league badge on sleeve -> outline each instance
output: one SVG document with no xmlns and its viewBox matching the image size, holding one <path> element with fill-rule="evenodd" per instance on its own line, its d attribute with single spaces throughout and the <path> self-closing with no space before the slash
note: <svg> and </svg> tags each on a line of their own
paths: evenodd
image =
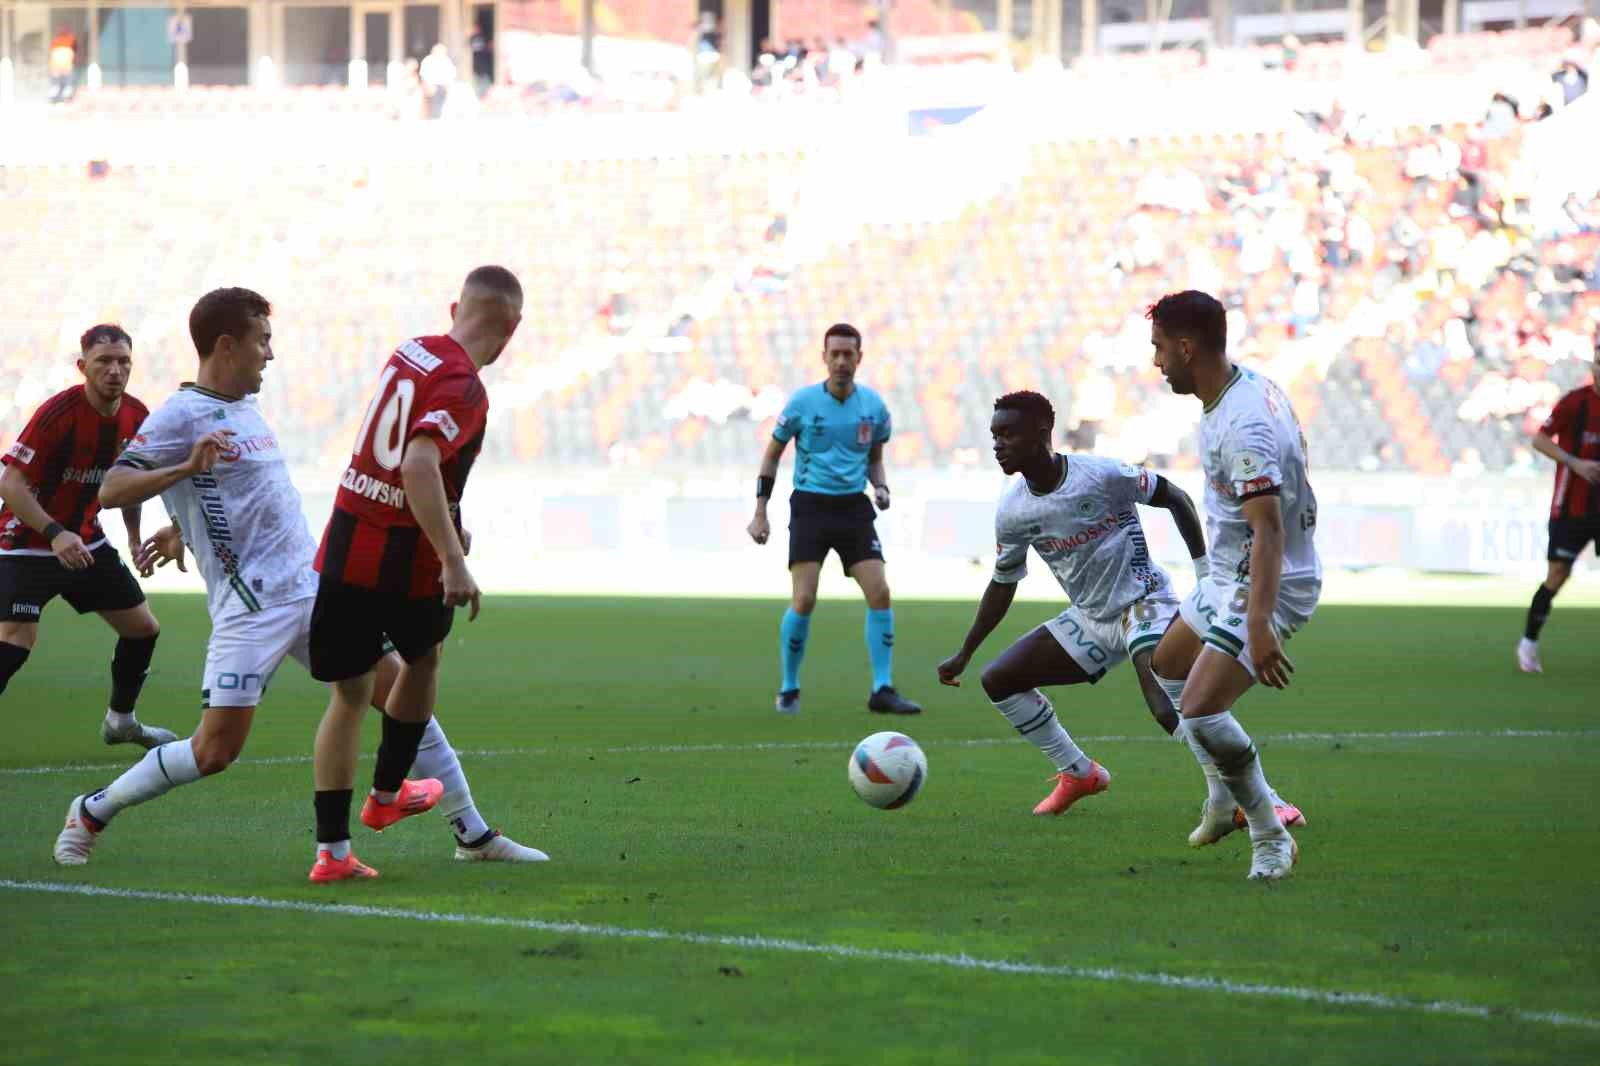
<svg viewBox="0 0 1600 1066">
<path fill-rule="evenodd" d="M 858 422 L 857 441 L 858 445 L 868 445 L 872 442 L 873 434 L 873 424 L 871 419 L 863 418 Z"/>
</svg>

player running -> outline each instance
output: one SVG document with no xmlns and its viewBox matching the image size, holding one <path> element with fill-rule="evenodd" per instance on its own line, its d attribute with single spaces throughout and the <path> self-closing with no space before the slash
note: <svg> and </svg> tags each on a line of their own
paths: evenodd
<svg viewBox="0 0 1600 1066">
<path fill-rule="evenodd" d="M 375 876 L 350 851 L 349 819 L 361 718 L 373 700 L 390 642 L 403 660 L 384 704 L 383 731 L 370 793 L 360 814 L 363 824 L 380 831 L 428 801 L 429 783 L 403 780 L 433 722 L 441 649 L 457 606 L 470 605 L 469 622 L 478 615 L 480 592 L 466 564 L 467 540 L 460 521 L 460 498 L 484 439 L 489 399 L 478 372 L 497 360 L 520 324 L 524 293 L 516 277 L 502 266 L 482 266 L 470 272 L 450 313 L 453 326 L 446 335 L 414 338 L 398 346 L 385 364 L 341 482 L 315 563 L 320 574 L 310 626 L 311 673 L 330 685 L 330 701 L 317 734 L 314 800 L 317 842 L 312 881 Z M 458 858 L 472 858 L 499 838 L 479 822 L 459 838 Z M 526 860 L 545 860 L 544 853 L 522 848 Z"/>
<path fill-rule="evenodd" d="M 983 671 L 982 686 L 998 711 L 1057 766 L 1055 789 L 1034 808 L 1035 815 L 1060 815 L 1081 798 L 1107 790 L 1111 776 L 1099 763 L 1085 755 L 1063 728 L 1041 686 L 1096 683 L 1111 669 L 1130 657 L 1153 717 L 1172 735 L 1180 719 L 1151 673 L 1149 658 L 1179 606 L 1166 571 L 1151 560 L 1135 504 L 1169 510 L 1203 580 L 1207 570 L 1204 536 L 1192 502 L 1181 489 L 1146 469 L 1094 456 L 1057 454 L 1050 444 L 1055 415 L 1051 402 L 1036 392 L 1010 392 L 996 400 L 991 425 L 995 458 L 1004 474 L 1023 476 L 1003 494 L 996 513 L 996 568 L 962 648 L 936 668 L 942 684 L 957 685 L 972 656 L 1009 611 L 1019 582 L 1025 577 L 1029 546 L 1043 559 L 1071 601 L 1070 608 L 1017 640 Z"/>
<path fill-rule="evenodd" d="M 1151 666 L 1183 717 L 1186 736 L 1195 749 L 1210 756 L 1218 773 L 1190 843 L 1208 843 L 1232 831 L 1241 810 L 1253 844 L 1249 879 L 1276 880 L 1289 874 L 1299 851 L 1264 775 L 1255 746 L 1231 712 L 1234 704 L 1258 679 L 1273 688 L 1287 688 L 1294 668 L 1279 644 L 1311 619 L 1322 589 L 1321 564 L 1313 543 L 1317 504 L 1308 479 L 1305 440 L 1286 394 L 1272 381 L 1232 364 L 1226 354 L 1226 319 L 1223 305 L 1207 294 L 1191 290 L 1165 296 L 1150 308 L 1154 361 L 1176 394 L 1196 395 L 1204 405 L 1200 434 L 1211 570 L 1181 606 L 1180 613 L 1157 646 Z"/>
<path fill-rule="evenodd" d="M 1518 667 L 1525 673 L 1543 672 L 1537 644 L 1554 599 L 1570 577 L 1575 560 L 1592 541 L 1600 553 L 1600 331 L 1596 332 L 1594 344 L 1593 381 L 1569 392 L 1560 399 L 1533 438 L 1533 449 L 1557 462 L 1557 468 L 1549 522 L 1548 571 L 1546 579 L 1536 591 L 1528 612 L 1524 635 L 1517 647 Z"/>
<path fill-rule="evenodd" d="M 149 414 L 145 405 L 125 391 L 131 374 L 131 336 L 117 324 L 98 324 L 83 332 L 77 364 L 85 382 L 52 396 L 35 413 L 0 461 L 0 672 L 0 694 L 31 654 L 44 608 L 59 594 L 80 614 L 96 611 L 118 635 L 111 665 L 111 694 L 100 734 L 105 744 L 136 743 L 148 749 L 177 739 L 172 731 L 139 723 L 134 712 L 160 631 L 138 582 L 109 542 L 100 522 L 98 488 L 106 472 Z M 151 571 L 140 559 L 140 505 L 122 508 L 131 557 L 147 577 Z"/>
<path fill-rule="evenodd" d="M 284 657 L 305 663 L 316 577 L 311 567 L 316 550 L 275 435 L 260 413 L 255 397 L 272 354 L 269 303 L 250 289 L 219 289 L 205 295 L 192 310 L 188 327 L 200 358 L 198 374 L 150 416 L 101 485 L 101 500 L 110 506 L 131 506 L 159 494 L 178 522 L 149 537 L 139 558 L 151 565 L 182 557 L 181 528 L 207 586 L 212 629 L 202 685 L 203 715 L 194 737 L 160 745 L 104 789 L 73 799 L 54 849 L 55 861 L 66 866 L 86 864 L 101 832 L 118 812 L 227 768 L 240 754 L 252 723 L 254 710 Z M 443 809 L 463 805 L 455 816 L 480 822 L 454 751 L 434 724 L 417 765 L 447 783 Z M 396 658 L 386 657 L 374 703 L 380 707 L 399 670 Z M 517 846 L 498 838 L 471 857 L 514 859 Z"/>
<path fill-rule="evenodd" d="M 761 460 L 757 483 L 755 514 L 746 531 L 759 546 L 770 538 L 767 508 L 784 448 L 792 438 L 796 444 L 794 488 L 790 498 L 790 543 L 791 601 L 780 626 L 781 679 L 775 707 L 779 713 L 796 714 L 800 709 L 799 670 L 804 657 L 823 562 L 830 550 L 836 551 L 846 574 L 859 583 L 867 603 L 865 633 L 873 679 L 867 706 L 873 713 L 920 714 L 921 706 L 899 695 L 892 683 L 893 614 L 882 549 L 875 528 L 872 506 L 862 492 L 870 480 L 877 509 L 887 510 L 891 502 L 882 451 L 891 434 L 891 417 L 879 394 L 854 382 L 863 353 L 861 335 L 853 326 L 840 323 L 826 330 L 822 355 L 829 379 L 794 392 L 783 410 Z"/>
</svg>

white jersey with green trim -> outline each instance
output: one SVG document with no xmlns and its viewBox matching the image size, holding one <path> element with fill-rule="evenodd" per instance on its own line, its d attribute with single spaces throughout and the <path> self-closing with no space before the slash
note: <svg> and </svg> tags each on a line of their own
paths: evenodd
<svg viewBox="0 0 1600 1066">
<path fill-rule="evenodd" d="M 312 566 L 316 549 L 284 456 L 254 397 L 231 398 L 188 383 L 151 414 L 116 463 L 142 469 L 167 467 L 186 460 L 196 440 L 215 430 L 230 432 L 232 445 L 210 471 L 179 482 L 161 495 L 169 514 L 176 519 L 207 587 L 209 612 L 214 623 L 233 616 L 316 596 L 317 578 Z"/>
<path fill-rule="evenodd" d="M 1036 494 L 1022 476 L 1001 497 L 996 514 L 997 557 L 992 581 L 1007 585 L 1024 579 L 1029 547 L 1040 556 L 1076 608 L 1092 619 L 1114 618 L 1131 604 L 1172 586 L 1166 571 L 1151 559 L 1135 505 L 1148 504 L 1158 485 L 1157 476 L 1148 469 L 1090 455 L 1064 455 L 1066 466 L 1060 482 L 1048 493 Z"/>
<path fill-rule="evenodd" d="M 1318 507 L 1308 476 L 1306 440 L 1287 396 L 1276 383 L 1252 371 L 1236 366 L 1222 393 L 1205 409 L 1200 425 L 1201 460 L 1207 481 L 1204 496 L 1212 580 L 1249 584 L 1252 535 L 1242 507 L 1248 499 L 1274 493 L 1279 496 L 1285 537 L 1281 577 L 1283 581 L 1321 580 L 1322 570 L 1313 539 Z"/>
</svg>

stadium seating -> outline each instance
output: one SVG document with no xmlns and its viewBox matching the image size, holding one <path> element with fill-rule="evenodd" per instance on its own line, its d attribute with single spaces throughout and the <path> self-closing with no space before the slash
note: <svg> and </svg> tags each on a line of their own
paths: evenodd
<svg viewBox="0 0 1600 1066">
<path fill-rule="evenodd" d="M 453 287 L 475 262 L 499 260 L 518 269 L 528 292 L 527 320 L 499 377 L 486 462 L 715 467 L 749 463 L 774 412 L 771 398 L 818 377 L 818 338 L 832 320 L 853 320 L 868 337 L 863 379 L 884 392 L 896 417 L 895 462 L 937 467 L 982 462 L 989 402 L 998 391 L 1035 386 L 1056 398 L 1075 441 L 1169 462 L 1188 451 L 1161 426 L 1162 383 L 1151 367 L 1143 309 L 1163 292 L 1193 284 L 1216 291 L 1235 310 L 1233 351 L 1274 371 L 1293 395 L 1320 467 L 1446 472 L 1458 464 L 1516 465 L 1524 434 L 1558 391 L 1581 379 L 1587 341 L 1600 321 L 1600 228 L 1577 220 L 1563 233 L 1540 232 L 1517 213 L 1520 126 L 1494 136 L 1466 123 L 1370 130 L 1350 117 L 1321 116 L 1300 129 L 1264 134 L 1191 134 L 1135 139 L 1046 139 L 1029 146 L 1019 173 L 947 218 L 867 224 L 849 236 L 814 235 L 813 158 L 804 151 L 496 162 L 418 159 L 407 164 L 222 160 L 215 168 L 115 167 L 103 178 L 50 166 L 0 170 L 10 212 L 0 256 L 11 290 L 7 346 L 37 356 L 0 369 L 0 434 L 13 434 L 32 405 L 63 381 L 77 332 L 95 318 L 121 319 L 136 336 L 135 392 L 159 397 L 191 371 L 183 317 L 195 295 L 216 284 L 249 284 L 275 301 L 277 355 L 266 402 L 297 459 L 332 460 L 349 445 L 379 357 L 397 338 L 442 327 Z M 175 107 L 221 115 L 325 109 L 384 116 L 384 95 L 313 89 L 267 96 L 233 88 L 173 93 L 144 89 L 80 94 L 82 114 L 141 114 Z M 1572 36 L 1543 30 L 1458 38 L 1428 50 L 1446 58 L 1519 55 L 1540 72 Z M 1479 206 L 1463 207 L 1460 156 L 1481 146 Z M 1072 76 L 1125 76 L 1103 59 Z M 1359 215 L 1373 236 L 1366 248 L 1347 227 Z M 75 282 L 85 261 L 95 263 L 93 292 Z"/>
</svg>

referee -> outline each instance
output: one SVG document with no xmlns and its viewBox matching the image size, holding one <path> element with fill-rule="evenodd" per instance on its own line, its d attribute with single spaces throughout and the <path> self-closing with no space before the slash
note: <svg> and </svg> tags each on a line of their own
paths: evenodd
<svg viewBox="0 0 1600 1066">
<path fill-rule="evenodd" d="M 867 604 L 865 635 L 873 677 L 868 709 L 877 713 L 918 714 L 922 707 L 898 694 L 892 684 L 893 614 L 881 545 L 875 529 L 872 503 L 862 494 L 870 479 L 878 510 L 887 510 L 891 502 L 883 462 L 883 448 L 891 434 L 890 414 L 878 394 L 854 382 L 863 353 L 861 333 L 849 324 L 834 324 L 824 334 L 823 358 L 828 380 L 796 391 L 786 404 L 763 455 L 758 477 L 756 511 L 747 531 L 757 544 L 766 544 L 771 530 L 766 510 L 783 452 L 791 438 L 797 443 L 794 488 L 791 498 L 789 565 L 792 583 L 791 603 L 781 622 L 780 652 L 782 675 L 775 706 L 779 713 L 794 714 L 800 710 L 799 670 L 804 656 L 822 565 L 830 549 L 836 552 L 846 573 L 860 585 Z"/>
</svg>

